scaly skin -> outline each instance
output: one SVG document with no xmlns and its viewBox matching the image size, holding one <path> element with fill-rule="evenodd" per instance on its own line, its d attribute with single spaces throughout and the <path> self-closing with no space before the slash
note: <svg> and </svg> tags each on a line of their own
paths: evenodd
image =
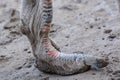
<svg viewBox="0 0 120 80">
<path fill-rule="evenodd" d="M 48 73 L 53 73 L 63 75 L 69 75 L 73 74 L 80 73 L 90 70 L 92 68 L 96 68 L 94 69 L 99 70 L 104 67 L 108 65 L 108 62 L 103 59 L 96 57 L 92 55 L 78 54 L 67 54 L 60 52 L 56 50 L 55 49 L 51 44 L 49 40 L 45 39 L 47 40 L 43 40 L 44 42 L 43 41 L 43 46 L 44 46 L 47 52 L 47 53 L 46 57 L 41 58 L 38 62 L 37 60 L 37 67 L 38 69 Z M 45 60 L 46 59 L 48 60 Z"/>
</svg>

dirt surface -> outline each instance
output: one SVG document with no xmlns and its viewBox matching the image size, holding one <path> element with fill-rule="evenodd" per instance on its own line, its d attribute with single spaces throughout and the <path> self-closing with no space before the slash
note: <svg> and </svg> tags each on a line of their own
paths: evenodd
<svg viewBox="0 0 120 80">
<path fill-rule="evenodd" d="M 87 72 L 74 75 L 67 76 L 63 76 L 51 74 L 47 74 L 39 71 L 34 67 L 34 61 L 35 59 L 32 53 L 29 41 L 28 40 L 25 36 L 20 33 L 19 26 L 19 18 L 20 4 L 20 0 L 1 0 L 0 3 L 0 80 L 89 80 L 120 80 L 120 18 L 120 14 L 118 8 L 118 4 L 117 0 L 54 0 L 54 11 L 53 26 L 51 30 L 51 34 L 50 35 L 53 39 L 60 47 L 62 51 L 63 52 L 67 53 L 82 52 L 85 54 L 89 54 L 97 56 L 104 56 L 110 54 L 108 57 L 109 59 L 110 64 L 102 70 L 101 71 L 91 70 Z"/>
</svg>

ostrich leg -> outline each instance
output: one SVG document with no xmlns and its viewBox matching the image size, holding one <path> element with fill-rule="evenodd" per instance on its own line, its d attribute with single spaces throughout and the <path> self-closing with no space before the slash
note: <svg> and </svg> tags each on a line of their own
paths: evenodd
<svg viewBox="0 0 120 80">
<path fill-rule="evenodd" d="M 77 54 L 66 54 L 59 51 L 59 48 L 56 47 L 54 42 L 53 42 L 49 39 L 49 35 L 51 24 L 53 12 L 52 11 L 52 0 L 21 0 L 21 29 L 22 33 L 26 35 L 28 38 L 30 42 L 32 47 L 33 53 L 36 59 L 36 64 L 38 69 L 42 71 L 50 73 L 54 73 L 62 75 L 68 75 L 77 73 L 82 72 L 84 72 L 90 69 L 90 67 L 93 67 L 97 69 L 100 68 L 107 66 L 107 62 L 102 59 L 100 59 L 91 55 Z"/>
</svg>

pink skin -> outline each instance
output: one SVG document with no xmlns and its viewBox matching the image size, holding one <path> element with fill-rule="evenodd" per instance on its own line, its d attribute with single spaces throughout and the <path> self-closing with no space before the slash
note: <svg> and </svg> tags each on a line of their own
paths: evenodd
<svg viewBox="0 0 120 80">
<path fill-rule="evenodd" d="M 48 39 L 47 39 L 43 41 L 43 45 L 44 45 L 46 49 L 47 47 L 48 53 L 47 54 L 51 57 L 56 58 L 58 55 L 58 53 L 51 49 L 51 45 Z M 50 31 L 50 27 L 46 27 L 46 30 L 45 28 L 44 32 L 47 36 Z M 47 25 L 50 26 L 50 24 Z"/>
</svg>

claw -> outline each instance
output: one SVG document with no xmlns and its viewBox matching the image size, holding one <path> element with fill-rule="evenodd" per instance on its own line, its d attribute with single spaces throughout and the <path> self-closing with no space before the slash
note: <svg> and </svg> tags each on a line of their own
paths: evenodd
<svg viewBox="0 0 120 80">
<path fill-rule="evenodd" d="M 92 68 L 98 71 L 102 71 L 103 69 L 102 68 L 98 68 L 95 63 L 93 66 L 92 64 Z"/>
</svg>

